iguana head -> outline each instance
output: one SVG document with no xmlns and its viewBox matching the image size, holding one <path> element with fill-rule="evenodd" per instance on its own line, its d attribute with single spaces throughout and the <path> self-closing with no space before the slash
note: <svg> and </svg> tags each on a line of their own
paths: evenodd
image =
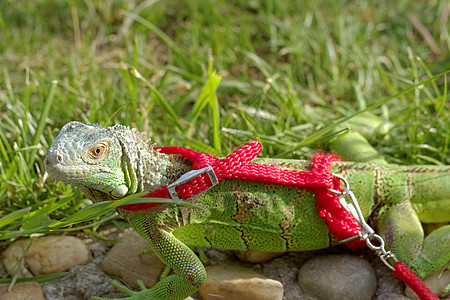
<svg viewBox="0 0 450 300">
<path fill-rule="evenodd" d="M 163 158 L 161 154 L 156 151 L 134 130 L 122 125 L 117 125 L 110 127 L 103 127 L 97 124 L 85 124 L 73 121 L 64 126 L 47 152 L 44 163 L 48 172 L 53 179 L 79 187 L 91 199 L 95 201 L 107 200 L 111 197 L 116 198 L 121 198 L 129 194 L 153 189 L 164 183 L 164 173 L 168 160 Z"/>
</svg>

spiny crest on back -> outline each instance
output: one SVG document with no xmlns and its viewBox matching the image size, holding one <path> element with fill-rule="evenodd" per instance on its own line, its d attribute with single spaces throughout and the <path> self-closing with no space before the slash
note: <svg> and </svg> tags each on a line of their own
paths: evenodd
<svg viewBox="0 0 450 300">
<path fill-rule="evenodd" d="M 153 149 L 156 144 L 155 143 L 151 143 L 151 138 L 147 138 L 146 136 L 146 132 L 139 132 L 136 128 L 132 128 L 128 126 L 118 124 L 111 127 L 110 126 L 111 130 L 115 131 L 118 133 L 123 133 L 125 137 L 128 137 L 139 143 L 142 142 L 148 145 L 149 145 L 150 149 Z"/>
</svg>

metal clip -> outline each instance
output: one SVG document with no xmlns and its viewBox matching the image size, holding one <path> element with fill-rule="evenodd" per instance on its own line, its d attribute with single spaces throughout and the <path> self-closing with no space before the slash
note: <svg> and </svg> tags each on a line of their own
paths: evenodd
<svg viewBox="0 0 450 300">
<path fill-rule="evenodd" d="M 394 270 L 393 265 L 398 261 L 395 255 L 390 251 L 385 251 L 385 243 L 382 237 L 375 233 L 372 227 L 365 221 L 361 210 L 357 200 L 354 194 L 349 188 L 349 184 L 347 180 L 342 176 L 333 173 L 332 175 L 340 179 L 345 183 L 345 187 L 342 191 L 338 191 L 333 189 L 327 189 L 331 192 L 339 195 L 339 200 L 341 204 L 357 221 L 361 228 L 361 230 L 358 234 L 354 236 L 341 241 L 343 243 L 350 242 L 361 238 L 365 240 L 368 247 L 372 250 L 376 251 L 383 263 L 389 267 L 390 269 Z M 378 240 L 379 246 L 374 245 L 370 239 L 374 239 Z M 351 203 L 347 202 L 344 197 L 345 195 L 349 196 Z"/>
<path fill-rule="evenodd" d="M 183 184 L 195 178 L 204 173 L 207 173 L 211 181 L 211 186 L 206 189 L 198 194 L 192 196 L 188 198 L 188 199 L 201 194 L 207 191 L 213 187 L 214 186 L 218 184 L 218 179 L 212 167 L 211 166 L 207 166 L 207 167 L 200 169 L 196 170 L 192 170 L 184 174 L 177 180 L 171 184 L 167 186 L 168 191 L 170 195 L 173 200 L 181 200 L 178 195 L 175 188 L 178 186 Z"/>
<path fill-rule="evenodd" d="M 365 239 L 368 237 L 372 237 L 375 233 L 373 229 L 366 222 L 363 215 L 357 200 L 355 196 L 351 190 L 350 191 L 349 183 L 343 176 L 333 173 L 332 175 L 340 179 L 345 183 L 345 187 L 342 191 L 338 191 L 333 189 L 327 189 L 331 192 L 339 195 L 339 200 L 341 204 L 349 213 L 353 215 L 353 216 L 361 227 L 361 232 L 357 235 L 341 241 L 344 243 L 346 243 L 360 238 Z M 349 203 L 344 199 L 345 194 L 349 196 L 351 202 Z"/>
<path fill-rule="evenodd" d="M 377 252 L 380 258 L 386 266 L 388 266 L 390 269 L 395 270 L 394 267 L 393 267 L 398 260 L 394 253 L 385 250 L 385 243 L 382 237 L 377 234 L 374 234 L 372 238 L 377 239 L 380 245 L 379 246 L 375 246 L 372 242 L 368 236 L 366 239 L 366 243 L 369 248 Z M 390 263 L 393 262 L 395 263 Z"/>
</svg>

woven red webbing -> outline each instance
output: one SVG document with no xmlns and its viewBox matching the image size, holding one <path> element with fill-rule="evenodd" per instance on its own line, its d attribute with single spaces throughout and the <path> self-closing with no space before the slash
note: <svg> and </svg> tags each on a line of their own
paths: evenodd
<svg viewBox="0 0 450 300">
<path fill-rule="evenodd" d="M 317 206 L 320 216 L 326 219 L 328 228 L 333 235 L 340 240 L 342 240 L 357 235 L 361 230 L 360 226 L 354 216 L 345 210 L 340 203 L 338 195 L 329 191 L 325 188 L 319 188 L 314 190 L 316 196 Z M 332 188 L 340 191 L 341 189 L 339 178 L 332 176 L 331 171 L 331 162 L 339 160 L 336 156 L 327 154 L 329 155 L 316 155 L 313 162 L 312 171 L 313 174 L 320 173 L 325 173 L 331 175 L 329 178 L 330 182 L 327 182 L 327 188 Z M 364 240 L 359 239 L 348 243 L 345 245 L 350 249 L 355 250 L 364 248 L 366 244 Z"/>
<path fill-rule="evenodd" d="M 219 159 L 213 156 L 182 147 L 163 147 L 159 148 L 162 153 L 182 156 L 190 161 L 192 165 L 192 170 L 200 169 L 206 166 L 212 167 L 219 181 L 223 179 L 249 181 L 291 186 L 306 189 L 315 193 L 317 200 L 317 207 L 321 216 L 325 218 L 331 233 L 340 240 L 357 235 L 360 230 L 359 225 L 350 213 L 343 209 L 336 194 L 329 192 L 326 188 L 331 188 L 341 191 L 340 180 L 331 174 L 331 162 L 339 160 L 333 155 L 315 155 L 313 162 L 313 166 L 311 171 L 282 170 L 275 166 L 250 163 L 262 150 L 261 144 L 256 141 L 252 141 L 239 148 L 224 159 Z M 180 199 L 186 199 L 198 194 L 208 188 L 211 184 L 208 174 L 203 174 L 175 188 Z M 121 206 L 120 208 L 133 211 L 146 210 L 160 203 L 144 203 Z M 144 196 L 146 198 L 171 198 L 166 186 Z M 364 247 L 364 243 L 358 240 L 347 244 L 348 248 L 355 249 Z"/>
</svg>

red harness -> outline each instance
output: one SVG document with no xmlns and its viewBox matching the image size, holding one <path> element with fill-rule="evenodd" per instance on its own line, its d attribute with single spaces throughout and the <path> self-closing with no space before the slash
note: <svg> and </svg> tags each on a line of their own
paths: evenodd
<svg viewBox="0 0 450 300">
<path fill-rule="evenodd" d="M 339 202 L 339 196 L 335 193 L 329 191 L 329 189 L 341 191 L 340 179 L 331 174 L 331 162 L 338 161 L 336 156 L 329 154 L 314 156 L 311 171 L 282 170 L 275 166 L 269 165 L 255 164 L 250 162 L 263 150 L 261 144 L 257 141 L 251 141 L 238 149 L 224 159 L 220 159 L 213 156 L 182 147 L 159 147 L 160 151 L 165 154 L 180 155 L 190 161 L 192 166 L 192 171 L 196 172 L 195 176 L 188 176 L 188 180 L 182 180 L 174 185 L 165 186 L 144 196 L 143 198 L 177 198 L 185 200 L 206 191 L 222 179 L 258 182 L 297 187 L 305 189 L 315 193 L 317 202 L 317 208 L 321 217 L 325 218 L 330 232 L 337 238 L 341 240 L 356 236 L 361 230 L 360 226 L 352 214 L 346 211 Z M 431 292 L 415 274 L 400 261 L 393 266 L 395 275 L 404 281 L 424 300 L 438 300 L 439 298 Z M 133 211 L 145 210 L 162 203 L 140 203 L 120 206 L 120 208 Z M 362 239 L 358 239 L 345 244 L 352 250 L 360 249 L 366 246 L 366 242 Z"/>
<path fill-rule="evenodd" d="M 337 195 L 326 189 L 330 188 L 341 191 L 340 180 L 331 174 L 331 162 L 339 160 L 335 155 L 315 155 L 311 171 L 282 170 L 275 166 L 250 163 L 262 150 L 261 144 L 257 141 L 252 141 L 239 148 L 224 159 L 220 159 L 207 154 L 197 152 L 193 150 L 181 147 L 159 147 L 161 153 L 181 155 L 192 163 L 192 170 L 199 170 L 210 166 L 214 172 L 218 181 L 225 179 L 267 183 L 280 185 L 291 186 L 306 189 L 315 193 L 317 200 L 317 206 L 320 216 L 326 219 L 330 232 L 336 237 L 341 240 L 357 235 L 361 229 L 354 217 L 341 206 Z M 211 187 L 211 177 L 205 172 L 192 179 L 175 187 L 176 193 L 180 199 L 184 200 L 201 193 Z M 167 185 L 143 197 L 147 198 L 172 198 Z M 134 211 L 147 209 L 161 203 L 144 203 L 121 206 L 120 208 Z M 355 250 L 365 246 L 365 242 L 360 240 L 347 243 L 348 248 Z"/>
</svg>

